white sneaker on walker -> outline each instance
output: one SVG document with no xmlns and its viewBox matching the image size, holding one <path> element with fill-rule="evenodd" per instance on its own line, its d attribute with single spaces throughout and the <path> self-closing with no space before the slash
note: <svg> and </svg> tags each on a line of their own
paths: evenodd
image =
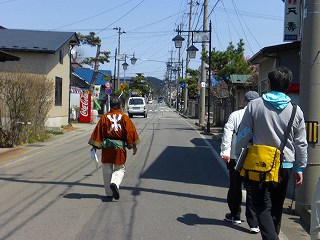
<svg viewBox="0 0 320 240">
<path fill-rule="evenodd" d="M 259 227 L 253 227 L 251 228 L 250 229 L 250 233 L 255 234 L 259 233 L 260 231 Z"/>
</svg>

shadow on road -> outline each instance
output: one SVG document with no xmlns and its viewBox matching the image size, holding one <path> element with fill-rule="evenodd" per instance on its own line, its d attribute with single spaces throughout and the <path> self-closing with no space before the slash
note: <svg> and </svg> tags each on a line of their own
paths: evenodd
<svg viewBox="0 0 320 240">
<path fill-rule="evenodd" d="M 227 180 L 227 176 L 216 159 L 212 155 L 209 148 L 202 138 L 196 138 L 191 141 L 194 145 L 193 147 L 168 146 L 159 156 L 155 161 L 141 176 L 141 178 L 157 179 L 162 180 L 196 184 L 228 188 L 229 181 Z"/>
<path fill-rule="evenodd" d="M 225 198 L 221 198 L 209 196 L 199 195 L 194 194 L 177 192 L 160 190 L 154 189 L 150 189 L 138 187 L 136 187 L 120 186 L 121 190 L 125 190 L 132 191 L 132 195 L 137 196 L 138 194 L 139 196 L 141 192 L 146 192 L 159 194 L 170 195 L 180 197 L 196 199 L 208 201 L 213 201 L 226 203 L 226 199 Z"/>
<path fill-rule="evenodd" d="M 178 217 L 177 220 L 178 221 L 182 223 L 190 226 L 197 225 L 212 225 L 212 226 L 216 225 L 227 226 L 236 230 L 248 233 L 249 232 L 248 229 L 239 225 L 234 225 L 231 223 L 227 222 L 223 220 L 218 219 L 206 218 L 199 217 L 197 214 L 187 213 L 188 214 L 184 214 L 182 217 Z"/>
</svg>

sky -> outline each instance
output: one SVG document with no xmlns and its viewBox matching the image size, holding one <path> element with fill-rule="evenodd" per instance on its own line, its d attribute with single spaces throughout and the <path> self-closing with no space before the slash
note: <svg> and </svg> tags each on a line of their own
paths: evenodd
<svg viewBox="0 0 320 240">
<path fill-rule="evenodd" d="M 100 66 L 100 69 L 115 71 L 115 51 L 118 47 L 119 33 L 113 28 L 121 28 L 120 41 L 120 54 L 127 57 L 128 69 L 124 72 L 120 65 L 120 77 L 134 76 L 138 73 L 142 73 L 146 76 L 150 76 L 164 79 L 166 71 L 166 63 L 172 58 L 173 62 L 177 62 L 179 51 L 175 48 L 172 40 L 177 34 L 176 29 L 180 26 L 183 31 L 188 30 L 190 4 L 191 0 L 88 0 L 0 0 L 0 25 L 9 29 L 24 29 L 49 31 L 72 32 L 87 34 L 94 31 L 102 40 L 101 51 L 110 51 L 110 62 Z M 245 41 L 245 57 L 251 57 L 262 48 L 283 43 L 284 15 L 284 3 L 280 0 L 209 0 L 208 11 L 212 26 L 212 48 L 224 52 L 231 41 L 235 46 L 241 38 Z M 193 0 L 191 19 L 192 24 L 191 31 L 203 30 L 203 0 Z M 84 57 L 94 57 L 96 48 L 81 45 L 77 49 L 78 53 Z M 190 59 L 189 68 L 198 69 L 201 63 L 199 51 L 195 59 Z M 181 50 L 181 59 L 186 59 L 186 39 Z M 129 59 L 134 55 L 138 59 L 135 65 L 131 65 Z M 196 48 L 201 49 L 201 43 L 195 43 Z"/>
</svg>

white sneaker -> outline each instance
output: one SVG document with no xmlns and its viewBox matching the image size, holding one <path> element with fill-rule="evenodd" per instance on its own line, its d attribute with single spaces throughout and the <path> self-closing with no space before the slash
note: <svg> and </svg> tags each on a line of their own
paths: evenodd
<svg viewBox="0 0 320 240">
<path fill-rule="evenodd" d="M 252 227 L 254 228 L 250 228 L 250 233 L 255 234 L 259 233 L 260 231 L 259 227 Z"/>
<path fill-rule="evenodd" d="M 225 221 L 232 222 L 234 225 L 241 224 L 241 220 L 240 217 L 234 216 L 230 214 L 232 213 L 227 213 L 225 216 Z"/>
</svg>

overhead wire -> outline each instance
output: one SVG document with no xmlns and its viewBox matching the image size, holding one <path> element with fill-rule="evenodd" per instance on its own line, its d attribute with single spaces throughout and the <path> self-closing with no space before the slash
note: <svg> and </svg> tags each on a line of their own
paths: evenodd
<svg viewBox="0 0 320 240">
<path fill-rule="evenodd" d="M 246 16 L 254 18 L 260 18 L 270 20 L 280 21 L 283 22 L 283 17 L 273 16 L 274 15 L 269 15 L 258 13 L 244 11 L 240 11 L 238 10 L 241 14 L 242 16 Z M 221 9 L 221 11 L 225 12 L 226 11 L 233 13 L 235 13 L 237 12 L 233 9 L 223 8 L 222 10 L 220 7 L 217 7 L 216 10 L 219 11 Z M 222 2 L 223 4 L 223 1 Z"/>
<path fill-rule="evenodd" d="M 188 4 L 188 0 L 186 0 L 184 11 L 182 17 L 181 23 L 180 26 L 180 30 L 182 30 L 184 25 L 185 26 L 188 24 L 184 23 L 187 21 L 186 20 L 185 16 L 188 16 L 188 10 L 189 12 Z M 176 53 L 178 54 L 178 59 L 182 59 L 183 53 L 184 53 L 184 49 L 183 48 L 181 52 L 181 48 L 180 50 L 177 51 L 176 49 Z M 179 55 L 180 53 L 180 57 Z"/>
<path fill-rule="evenodd" d="M 112 8 L 107 10 L 94 15 L 89 17 L 87 17 L 81 20 L 68 24 L 55 28 L 49 30 L 55 30 L 70 26 L 75 25 L 75 24 L 83 22 L 96 17 L 104 14 L 118 8 L 119 7 L 120 7 L 128 3 L 129 2 L 133 1 L 131 0 L 129 0 L 125 2 Z"/>
<path fill-rule="evenodd" d="M 250 43 L 247 37 L 246 33 L 243 28 L 243 26 L 239 17 L 239 14 L 236 7 L 234 0 L 232 0 L 233 5 L 237 14 L 236 15 L 238 19 L 240 25 L 243 32 L 249 48 L 253 55 L 254 53 L 254 52 L 251 47 Z"/>
<path fill-rule="evenodd" d="M 198 14 L 199 8 L 199 6 L 201 10 L 200 4 L 197 0 L 195 4 L 194 2 L 195 5 L 193 5 L 197 7 L 196 8 L 193 14 L 195 16 L 199 15 L 198 17 L 198 22 L 201 15 L 201 11 L 200 14 Z M 182 49 L 183 49 L 182 52 L 186 51 L 186 50 L 188 47 L 188 42 L 184 42 Z M 193 27 L 195 24 L 196 18 L 192 18 L 191 24 L 190 28 L 191 26 L 191 29 L 195 29 Z M 192 2 L 188 3 L 191 4 L 191 3 Z"/>
<path fill-rule="evenodd" d="M 233 27 L 233 28 L 240 39 L 242 37 L 240 33 L 238 31 L 233 22 L 228 13 L 227 11 L 226 14 L 226 15 L 230 22 Z"/>
<path fill-rule="evenodd" d="M 227 22 L 226 20 L 228 27 L 228 31 L 230 39 L 230 42 L 234 42 L 233 41 L 230 28 L 229 22 L 226 18 Z M 227 12 L 223 1 L 221 1 L 221 2 L 223 6 L 224 11 L 225 9 L 225 17 L 227 14 Z"/>
<path fill-rule="evenodd" d="M 198 17 L 196 25 L 195 24 L 194 29 L 197 29 L 200 19 L 204 6 L 203 8 L 203 3 L 201 9 L 200 7 L 200 12 Z M 200 26 L 200 28 L 201 28 L 201 27 Z"/>
<path fill-rule="evenodd" d="M 214 28 L 212 28 L 216 35 L 218 42 L 218 43 L 220 47 L 221 48 L 222 48 L 222 44 L 220 40 L 219 33 L 217 31 L 218 27 Z M 214 15 L 215 19 L 216 24 L 217 22 L 216 15 Z"/>
<path fill-rule="evenodd" d="M 143 3 L 145 0 L 140 1 L 135 7 L 134 5 L 134 7 L 124 14 L 119 18 L 110 24 L 109 25 L 98 32 L 97 33 L 97 34 L 101 33 L 101 32 L 106 30 L 108 28 L 113 25 L 117 22 L 119 21 L 130 13 Z"/>
<path fill-rule="evenodd" d="M 209 19 L 212 13 L 215 9 L 217 5 L 220 1 L 221 0 L 217 0 L 217 1 L 211 10 L 206 19 L 206 21 Z"/>
<path fill-rule="evenodd" d="M 240 13 L 240 16 L 242 19 L 242 20 L 250 34 L 255 41 L 259 47 L 260 49 L 261 47 L 261 46 L 255 37 L 252 33 L 250 29 L 244 20 L 244 19 Z M 235 8 L 237 11 L 237 12 L 241 13 L 240 12 L 237 8 L 236 4 L 235 7 Z"/>
<path fill-rule="evenodd" d="M 130 32 L 135 32 L 140 29 L 151 26 L 155 24 L 156 24 L 168 19 L 180 14 L 180 12 L 174 14 L 159 20 L 154 22 L 140 27 L 132 30 L 127 31 L 127 33 Z"/>
</svg>

